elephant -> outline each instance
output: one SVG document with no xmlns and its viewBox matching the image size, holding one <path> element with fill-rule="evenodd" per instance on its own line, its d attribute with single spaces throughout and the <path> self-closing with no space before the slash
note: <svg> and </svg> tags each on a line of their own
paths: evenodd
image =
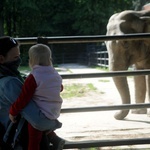
<svg viewBox="0 0 150 150">
<path fill-rule="evenodd" d="M 109 62 L 109 70 L 112 71 L 123 71 L 128 70 L 129 66 L 134 66 L 134 69 L 137 70 L 150 69 L 150 40 L 148 39 L 139 39 L 137 40 L 119 40 L 105 41 L 106 47 L 108 52 Z M 138 11 L 130 10 L 126 10 L 119 13 L 117 13 L 111 16 L 108 22 L 107 27 L 107 31 L 106 35 L 110 36 L 113 35 L 123 35 L 128 34 L 145 33 L 149 33 L 150 31 L 150 10 L 144 10 Z M 143 76 L 134 76 L 135 92 L 135 103 L 145 103 L 146 93 L 147 92 L 148 93 L 148 97 L 150 97 L 150 75 L 145 75 L 147 76 L 141 75 Z M 129 87 L 127 77 L 113 77 L 113 80 L 121 98 L 122 104 L 129 104 L 131 103 L 131 99 Z M 124 110 L 121 110 L 115 113 L 114 117 L 118 120 L 122 120 L 123 119 L 128 115 L 129 111 L 128 109 Z M 147 109 L 143 108 L 134 110 L 134 113 L 141 114 L 147 113 Z"/>
</svg>

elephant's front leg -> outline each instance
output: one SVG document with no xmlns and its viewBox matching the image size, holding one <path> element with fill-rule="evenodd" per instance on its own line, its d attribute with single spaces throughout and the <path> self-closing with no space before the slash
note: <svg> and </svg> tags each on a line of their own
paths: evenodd
<svg viewBox="0 0 150 150">
<path fill-rule="evenodd" d="M 146 81 L 145 76 L 134 76 L 135 90 L 135 103 L 144 103 L 145 102 L 146 90 Z M 142 108 L 140 109 L 136 109 L 132 110 L 132 113 L 139 114 L 143 114 L 147 113 L 147 109 L 146 108 Z"/>
<path fill-rule="evenodd" d="M 123 104 L 130 104 L 130 94 L 128 85 L 127 80 L 127 78 L 125 77 L 114 77 L 113 79 L 116 86 L 121 97 L 122 103 Z M 119 120 L 122 120 L 123 119 L 128 115 L 129 111 L 130 110 L 120 110 L 120 111 L 116 113 L 114 117 Z"/>
</svg>

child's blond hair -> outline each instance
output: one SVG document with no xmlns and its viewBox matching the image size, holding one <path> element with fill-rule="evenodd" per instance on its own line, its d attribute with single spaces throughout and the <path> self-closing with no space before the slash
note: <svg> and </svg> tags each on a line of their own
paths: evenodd
<svg viewBox="0 0 150 150">
<path fill-rule="evenodd" d="M 49 66 L 52 66 L 52 60 L 51 56 L 52 54 L 50 49 L 47 45 L 41 44 L 37 44 L 33 46 L 29 49 L 29 64 L 31 68 L 35 65 L 47 66 L 51 65 Z"/>
</svg>

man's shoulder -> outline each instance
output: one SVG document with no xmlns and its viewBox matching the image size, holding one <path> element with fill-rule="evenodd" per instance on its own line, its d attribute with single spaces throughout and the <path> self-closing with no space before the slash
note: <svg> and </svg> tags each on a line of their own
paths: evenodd
<svg viewBox="0 0 150 150">
<path fill-rule="evenodd" d="M 9 76 L 0 75 L 0 83 L 4 83 L 13 82 L 17 82 L 15 83 L 20 82 L 18 78 L 17 77 Z"/>
</svg>

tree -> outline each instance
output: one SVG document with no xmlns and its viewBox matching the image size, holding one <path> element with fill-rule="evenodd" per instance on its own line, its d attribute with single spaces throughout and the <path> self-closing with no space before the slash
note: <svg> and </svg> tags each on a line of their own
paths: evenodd
<svg viewBox="0 0 150 150">
<path fill-rule="evenodd" d="M 38 5 L 41 13 L 41 17 L 40 19 L 41 23 L 39 24 L 38 31 L 40 31 L 40 33 L 45 35 L 48 36 L 65 35 L 72 35 L 73 31 L 72 28 L 72 24 L 74 20 L 74 17 L 72 11 L 73 11 L 75 6 L 74 5 L 74 0 L 64 0 L 66 1 L 58 0 L 50 0 L 52 1 L 47 0 L 46 2 L 41 3 L 41 1 L 37 2 L 40 4 Z M 44 25 L 43 23 L 44 20 Z"/>
<path fill-rule="evenodd" d="M 129 0 L 123 0 L 125 1 L 120 0 L 116 1 L 117 0 L 112 0 L 108 1 L 104 0 L 76 0 L 75 14 L 75 23 L 73 24 L 73 28 L 76 29 L 77 33 L 78 34 L 82 35 L 89 34 L 93 35 L 98 34 L 105 34 L 106 32 L 106 27 L 109 17 L 116 12 L 131 8 L 132 4 L 131 6 L 132 2 Z"/>
<path fill-rule="evenodd" d="M 4 30 L 4 34 L 16 37 L 16 36 L 20 37 L 43 36 L 55 36 L 78 35 L 87 35 L 106 34 L 106 28 L 107 22 L 110 16 L 115 13 L 127 9 L 131 9 L 132 5 L 132 0 L 108 0 L 110 1 L 102 0 L 64 0 L 66 1 L 58 0 L 43 0 L 45 1 L 37 0 L 1 0 L 0 9 L 1 13 L 0 14 L 0 26 L 2 26 L 0 30 L 2 36 L 3 35 L 2 31 Z"/>
</svg>

